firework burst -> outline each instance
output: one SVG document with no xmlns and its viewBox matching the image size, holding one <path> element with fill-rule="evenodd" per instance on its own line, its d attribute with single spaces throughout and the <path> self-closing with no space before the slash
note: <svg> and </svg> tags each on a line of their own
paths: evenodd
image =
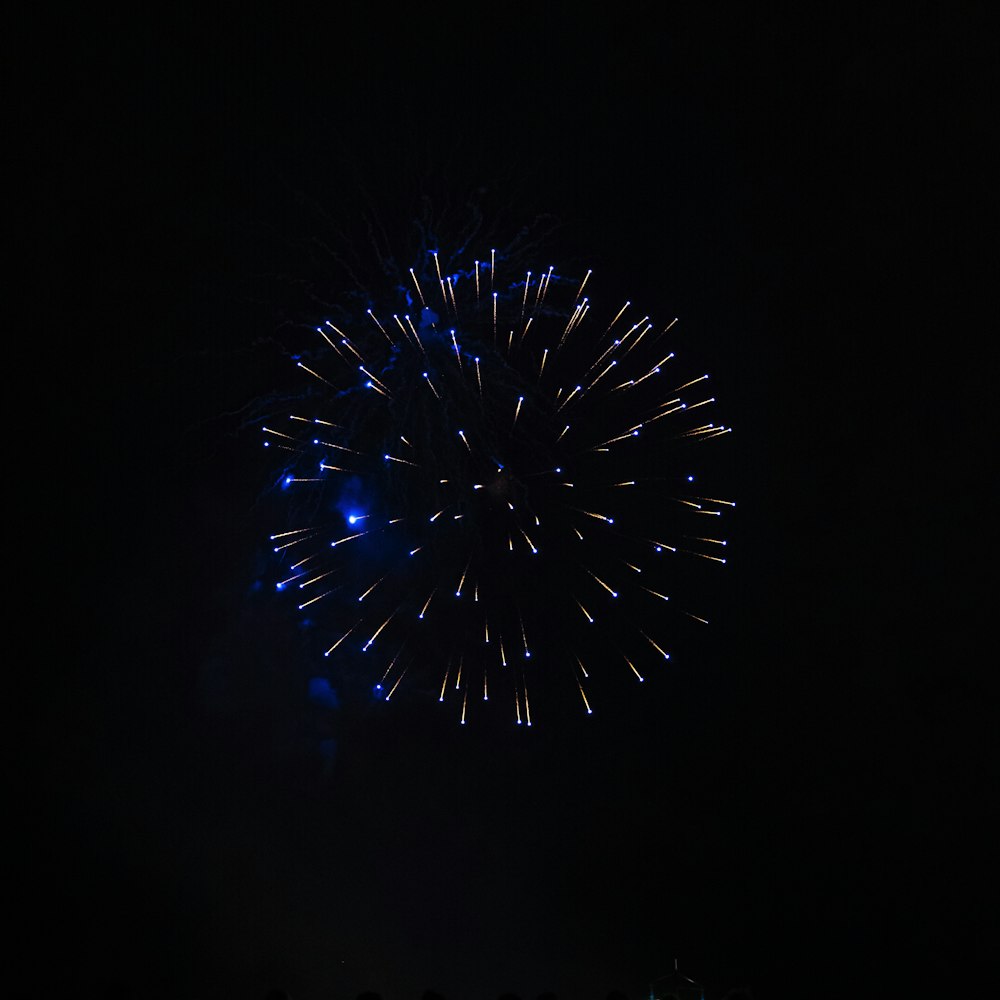
<svg viewBox="0 0 1000 1000">
<path fill-rule="evenodd" d="M 296 412 L 263 428 L 265 445 L 284 456 L 280 485 L 288 499 L 288 522 L 269 538 L 281 566 L 276 582 L 320 633 L 332 682 L 359 682 L 385 702 L 411 694 L 442 701 L 461 725 L 497 708 L 517 724 L 531 726 L 541 710 L 568 703 L 588 714 L 598 709 L 597 693 L 624 683 L 638 685 L 664 666 L 676 629 L 706 619 L 677 592 L 686 563 L 723 565 L 727 548 L 720 523 L 735 504 L 703 493 L 689 471 L 687 446 L 727 435 L 729 428 L 713 420 L 708 375 L 684 373 L 672 348 L 676 320 L 658 321 L 626 300 L 607 305 L 591 299 L 591 273 L 568 279 L 550 267 L 507 275 L 496 251 L 477 260 L 445 259 L 434 251 L 408 271 L 394 307 L 371 307 L 348 322 L 323 321 L 314 331 L 314 350 L 295 359 L 308 386 Z"/>
</svg>

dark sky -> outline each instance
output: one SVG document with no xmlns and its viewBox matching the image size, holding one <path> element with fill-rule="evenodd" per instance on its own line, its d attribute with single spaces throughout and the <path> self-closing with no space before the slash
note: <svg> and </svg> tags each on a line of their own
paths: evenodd
<svg viewBox="0 0 1000 1000">
<path fill-rule="evenodd" d="M 985 7 L 915 21 L 877 8 L 817 15 L 680 8 L 651 23 L 638 14 L 503 5 L 446 17 L 420 9 L 290 15 L 256 4 L 239 15 L 154 16 L 41 26 L 26 40 L 22 100 L 34 197 L 25 258 L 51 288 L 32 325 L 56 423 L 34 487 L 54 498 L 55 569 L 45 586 L 39 712 L 31 727 L 27 926 L 46 943 L 46 961 L 14 967 L 37 991 L 121 988 L 141 997 L 261 997 L 274 985 L 300 998 L 351 998 L 367 987 L 392 1000 L 435 988 L 451 1000 L 490 1000 L 504 992 L 602 998 L 615 987 L 635 999 L 677 959 L 715 998 L 743 983 L 760 996 L 856 995 L 964 975 L 997 948 L 995 894 L 982 884 L 992 775 L 983 656 L 974 622 L 987 578 L 977 534 L 987 498 L 983 287 L 995 281 L 996 181 L 987 161 L 990 51 Z M 712 629 L 662 683 L 600 717 L 532 731 L 458 730 L 422 707 L 319 709 L 306 698 L 310 655 L 285 607 L 259 589 L 269 469 L 261 454 L 254 405 L 288 381 L 280 341 L 314 295 L 333 302 L 352 280 L 341 258 L 367 244 L 368 219 L 405 244 L 424 195 L 450 221 L 475 199 L 499 232 L 550 231 L 547 247 L 688 323 L 735 429 L 725 466 L 740 506 Z M 332 763 L 316 751 L 321 735 L 337 742 Z"/>
</svg>

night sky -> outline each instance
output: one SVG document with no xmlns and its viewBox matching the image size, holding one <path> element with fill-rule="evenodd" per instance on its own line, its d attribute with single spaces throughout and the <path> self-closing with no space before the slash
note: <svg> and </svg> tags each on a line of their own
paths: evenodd
<svg viewBox="0 0 1000 1000">
<path fill-rule="evenodd" d="M 606 13 L 512 4 L 447 16 L 420 8 L 287 15 L 276 6 L 40 25 L 26 37 L 17 103 L 30 135 L 22 150 L 33 179 L 24 260 L 45 286 L 25 333 L 31 365 L 10 375 L 37 384 L 48 429 L 31 454 L 28 501 L 52 545 L 34 601 L 42 616 L 29 665 L 39 702 L 28 729 L 24 927 L 45 955 L 14 962 L 14 982 L 42 995 L 262 998 L 271 987 L 301 998 L 417 997 L 430 988 L 450 999 L 641 997 L 675 962 L 715 999 L 742 985 L 756 997 L 888 995 L 949 980 L 969 984 L 998 946 L 995 898 L 983 868 L 995 792 L 982 631 L 975 627 L 988 582 L 982 538 L 995 444 L 985 419 L 988 367 L 980 345 L 997 318 L 983 291 L 996 282 L 997 182 L 988 162 L 991 48 L 985 6 L 914 20 L 882 10 L 765 13 L 681 7 L 649 22 L 636 10 Z M 372 232 L 405 254 L 425 205 L 447 235 L 477 206 L 495 234 L 539 239 L 539 263 L 593 270 L 616 293 L 682 317 L 689 355 L 711 372 L 731 435 L 717 461 L 737 506 L 726 566 L 712 581 L 713 622 L 662 675 L 591 718 L 463 729 L 419 699 L 324 708 L 306 697 L 314 649 L 271 588 L 266 545 L 275 468 L 261 448 L 259 413 L 296 378 L 282 346 L 292 329 L 370 274 Z"/>
</svg>

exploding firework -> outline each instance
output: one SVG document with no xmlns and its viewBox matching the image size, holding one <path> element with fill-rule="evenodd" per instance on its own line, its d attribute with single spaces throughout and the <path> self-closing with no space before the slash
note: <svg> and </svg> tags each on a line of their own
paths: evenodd
<svg viewBox="0 0 1000 1000">
<path fill-rule="evenodd" d="M 687 563 L 724 565 L 726 543 L 719 525 L 733 502 L 704 494 L 689 470 L 689 445 L 726 435 L 730 429 L 712 420 L 708 375 L 684 374 L 672 349 L 676 320 L 658 322 L 626 300 L 606 305 L 591 300 L 591 272 L 568 279 L 551 267 L 506 275 L 499 254 L 488 250 L 479 261 L 447 260 L 435 251 L 409 269 L 394 306 L 369 308 L 349 321 L 324 320 L 314 331 L 314 348 L 296 359 L 306 386 L 296 412 L 263 428 L 266 447 L 283 455 L 282 497 L 287 498 L 288 522 L 269 538 L 281 566 L 276 583 L 320 634 L 332 684 L 361 686 L 385 702 L 408 693 L 450 704 L 451 717 L 464 725 L 497 706 L 515 723 L 531 726 L 541 707 L 569 703 L 588 715 L 598 707 L 595 693 L 642 682 L 665 664 L 677 629 L 706 620 L 678 594 Z"/>
</svg>

